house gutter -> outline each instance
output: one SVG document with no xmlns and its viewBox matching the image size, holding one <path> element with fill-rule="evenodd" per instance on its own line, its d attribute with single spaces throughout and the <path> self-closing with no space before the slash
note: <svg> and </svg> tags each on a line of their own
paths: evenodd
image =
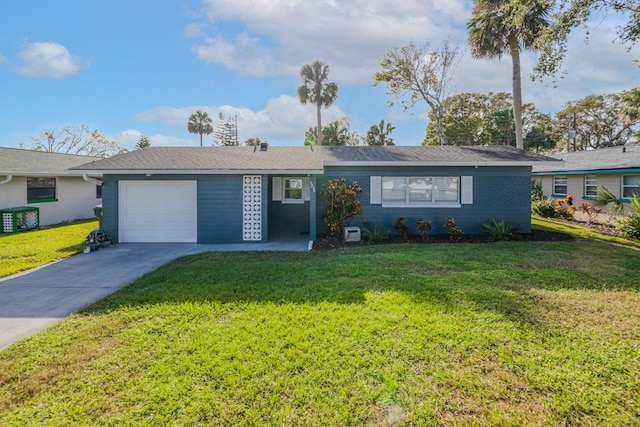
<svg viewBox="0 0 640 427">
<path fill-rule="evenodd" d="M 88 182 L 91 183 L 101 186 L 102 186 L 102 181 L 98 180 L 94 178 L 89 177 L 88 174 L 84 173 L 83 175 L 83 179 Z"/>
<path fill-rule="evenodd" d="M 0 181 L 0 186 L 8 183 L 12 181 L 13 177 L 12 175 L 7 175 L 7 176 L 4 180 Z"/>
</svg>

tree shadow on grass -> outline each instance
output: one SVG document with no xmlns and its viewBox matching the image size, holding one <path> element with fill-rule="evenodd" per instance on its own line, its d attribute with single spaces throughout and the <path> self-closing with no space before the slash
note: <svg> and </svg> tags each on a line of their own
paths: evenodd
<svg viewBox="0 0 640 427">
<path fill-rule="evenodd" d="M 190 303 L 245 304 L 318 304 L 323 303 L 346 304 L 364 304 L 371 293 L 398 292 L 409 296 L 413 301 L 437 306 L 445 312 L 461 308 L 496 313 L 514 321 L 538 324 L 540 311 L 554 310 L 555 306 L 544 299 L 534 290 L 601 288 L 600 278 L 585 271 L 577 271 L 571 257 L 575 250 L 570 243 L 528 243 L 514 242 L 485 245 L 462 244 L 452 245 L 432 245 L 419 248 L 402 245 L 394 245 L 308 253 L 255 252 L 251 253 L 206 253 L 180 258 L 146 275 L 112 295 L 85 309 L 86 313 L 101 314 L 120 308 L 141 305 Z M 628 277 L 636 277 L 640 271 L 640 263 L 628 263 L 620 271 Z M 516 253 L 523 244 L 538 245 L 523 258 Z M 617 258 L 623 259 L 628 255 L 626 249 L 618 249 Z M 635 288 L 631 283 L 617 283 L 621 287 Z"/>
</svg>

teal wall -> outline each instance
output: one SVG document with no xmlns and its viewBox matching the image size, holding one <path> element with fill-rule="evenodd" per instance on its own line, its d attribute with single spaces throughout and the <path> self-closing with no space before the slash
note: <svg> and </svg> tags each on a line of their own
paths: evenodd
<svg viewBox="0 0 640 427">
<path fill-rule="evenodd" d="M 117 180 L 197 180 L 197 193 L 198 243 L 204 244 L 237 243 L 243 242 L 242 181 L 242 175 L 153 175 L 149 177 L 142 175 L 105 175 L 103 179 L 103 227 L 111 233 L 113 237 L 118 237 L 118 207 Z M 262 240 L 253 242 L 263 242 L 267 241 L 268 222 L 267 215 L 268 210 L 267 179 L 263 176 L 262 189 Z"/>
<path fill-rule="evenodd" d="M 326 167 L 324 176 L 317 176 L 317 191 L 331 179 L 345 177 L 348 184 L 356 180 L 362 189 L 360 199 L 363 209 L 363 214 L 348 222 L 348 226 L 364 226 L 367 222 L 383 225 L 393 231 L 393 225 L 397 218 L 404 217 L 404 223 L 410 227 L 412 232 L 417 234 L 416 221 L 420 218 L 431 221 L 433 225 L 432 234 L 444 234 L 448 232 L 443 226 L 447 217 L 454 217 L 457 223 L 466 234 L 481 234 L 487 231 L 481 225 L 495 219 L 516 222 L 522 226 L 522 232 L 528 233 L 531 229 L 531 210 L 530 193 L 531 167 L 452 167 L 374 168 L 356 167 L 348 168 Z M 473 204 L 463 205 L 458 208 L 385 208 L 380 205 L 370 205 L 370 175 L 377 176 L 473 176 Z M 316 213 L 318 233 L 327 233 L 327 228 L 322 219 L 325 204 L 319 196 Z"/>
<path fill-rule="evenodd" d="M 486 232 L 481 224 L 489 222 L 493 219 L 511 221 L 521 225 L 523 232 L 531 232 L 530 190 L 531 167 L 469 167 L 465 168 L 443 167 L 381 168 L 359 167 L 326 167 L 324 175 L 311 177 L 313 187 L 310 193 L 312 200 L 301 204 L 286 204 L 272 201 L 271 186 L 271 176 L 262 176 L 262 242 L 284 236 L 294 236 L 308 233 L 313 240 L 317 233 L 326 233 L 327 229 L 322 219 L 324 207 L 320 192 L 322 185 L 331 179 L 345 177 L 348 182 L 358 181 L 362 189 L 361 198 L 363 214 L 346 224 L 364 226 L 364 221 L 381 224 L 391 229 L 396 219 L 401 216 L 414 233 L 418 233 L 415 228 L 416 220 L 420 218 L 432 221 L 433 227 L 432 234 L 443 234 L 448 231 L 443 227 L 446 217 L 453 217 L 466 234 L 480 234 Z M 242 243 L 242 175 L 153 175 L 149 177 L 142 175 L 105 175 L 103 182 L 103 227 L 114 236 L 118 236 L 118 205 L 117 180 L 197 180 L 198 204 L 198 243 Z M 381 176 L 473 176 L 473 203 L 456 208 L 384 208 L 380 205 L 370 205 L 370 175 Z"/>
</svg>

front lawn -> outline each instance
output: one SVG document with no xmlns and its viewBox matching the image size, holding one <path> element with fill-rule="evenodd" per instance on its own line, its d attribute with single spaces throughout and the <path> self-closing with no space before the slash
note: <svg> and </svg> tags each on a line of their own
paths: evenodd
<svg viewBox="0 0 640 427">
<path fill-rule="evenodd" d="M 85 239 L 89 232 L 98 226 L 97 220 L 87 220 L 61 224 L 54 226 L 35 230 L 9 234 L 0 234 L 0 274 L 0 278 L 33 268 L 38 267 L 83 251 Z"/>
<path fill-rule="evenodd" d="M 572 242 L 514 242 L 483 244 L 401 244 L 305 253 L 207 253 L 181 258 L 134 282 L 131 286 L 47 330 L 0 352 L 0 425 L 400 425 L 618 425 L 640 425 L 640 252 L 585 237 Z"/>
</svg>

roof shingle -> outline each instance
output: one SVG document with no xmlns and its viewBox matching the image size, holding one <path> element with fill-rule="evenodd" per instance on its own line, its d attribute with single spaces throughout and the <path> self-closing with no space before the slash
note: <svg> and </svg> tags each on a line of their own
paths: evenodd
<svg viewBox="0 0 640 427">
<path fill-rule="evenodd" d="M 73 170 L 110 171 L 168 171 L 267 171 L 271 170 L 284 171 L 321 171 L 325 165 L 354 164 L 365 164 L 370 165 L 386 163 L 433 164 L 443 163 L 452 164 L 514 163 L 525 164 L 548 161 L 557 162 L 556 159 L 506 146 L 429 146 L 345 147 L 326 146 L 314 147 L 269 146 L 264 152 L 259 147 L 149 147 L 99 160 L 73 168 Z"/>
</svg>

